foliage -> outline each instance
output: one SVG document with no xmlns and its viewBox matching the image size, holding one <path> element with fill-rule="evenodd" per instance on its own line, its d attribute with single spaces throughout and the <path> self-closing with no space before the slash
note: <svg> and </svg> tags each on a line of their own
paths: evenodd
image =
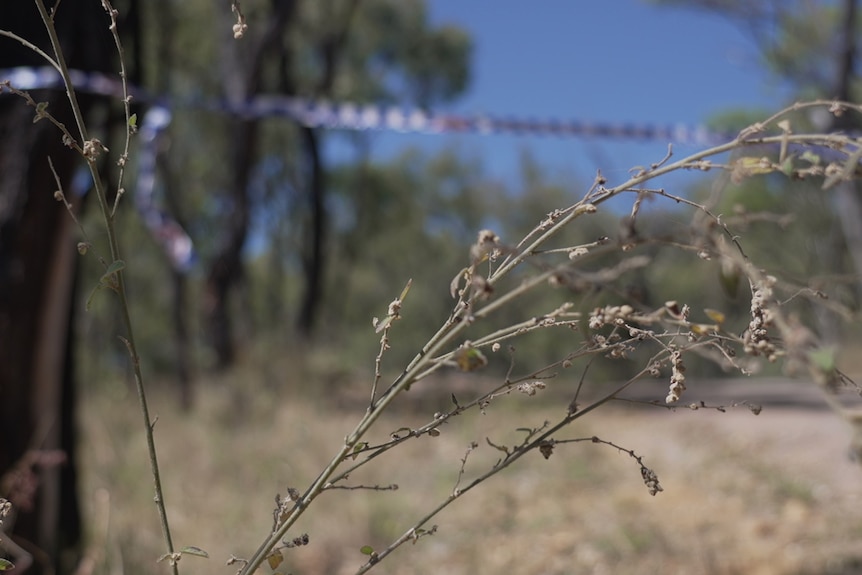
<svg viewBox="0 0 862 575">
<path fill-rule="evenodd" d="M 733 213 L 757 254 L 781 269 L 799 285 L 818 289 L 824 284 L 819 281 L 810 282 L 805 278 L 812 275 L 830 277 L 833 299 L 853 308 L 861 288 L 862 262 L 855 254 L 860 252 L 860 226 L 862 207 L 858 200 L 859 190 L 855 183 L 828 179 L 829 187 L 838 186 L 834 194 L 820 194 L 820 183 L 810 179 L 773 176 L 755 182 L 734 180 L 728 192 L 717 204 L 716 211 L 728 215 Z M 789 2 L 718 0 L 701 0 L 683 3 L 672 0 L 660 0 L 656 3 L 702 10 L 728 19 L 750 35 L 772 75 L 793 98 L 806 99 L 824 97 L 855 101 L 860 87 L 856 70 L 859 53 L 858 38 L 858 0 L 823 3 L 798 1 Z M 858 130 L 858 119 L 851 115 L 828 116 L 824 110 L 801 107 L 788 117 L 787 129 L 802 130 Z M 840 324 L 828 309 L 803 309 L 808 325 L 815 325 L 821 337 L 835 345 L 843 339 Z M 718 129 L 739 130 L 755 121 L 751 110 L 731 110 L 715 116 L 710 123 Z M 825 158 L 801 149 L 784 150 L 784 172 L 789 175 L 804 164 L 819 169 Z M 772 229 L 747 224 L 752 219 L 772 221 Z M 772 240 L 775 233 L 782 238 L 780 242 Z"/>
</svg>

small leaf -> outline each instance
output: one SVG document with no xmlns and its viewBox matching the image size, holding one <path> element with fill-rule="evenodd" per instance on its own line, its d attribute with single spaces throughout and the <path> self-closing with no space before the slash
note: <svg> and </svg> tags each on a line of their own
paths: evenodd
<svg viewBox="0 0 862 575">
<path fill-rule="evenodd" d="M 463 268 L 456 274 L 450 283 L 450 294 L 453 299 L 457 299 L 461 281 L 464 277 L 469 271 L 469 268 Z"/>
<path fill-rule="evenodd" d="M 785 175 L 789 177 L 793 175 L 794 169 L 794 164 L 792 156 L 785 159 L 782 163 L 780 167 L 781 172 Z"/>
<path fill-rule="evenodd" d="M 368 442 L 361 442 L 356 444 L 353 448 L 352 459 L 355 460 L 362 451 L 368 447 Z"/>
<path fill-rule="evenodd" d="M 472 347 L 462 347 L 455 352 L 454 359 L 458 366 L 462 371 L 469 372 L 477 370 L 487 365 L 488 361 L 481 351 Z"/>
<path fill-rule="evenodd" d="M 11 562 L 5 559 L 1 558 L 0 559 L 0 571 L 6 571 L 11 570 L 15 568 L 15 565 Z"/>
<path fill-rule="evenodd" d="M 97 292 L 107 286 L 100 283 L 92 290 L 86 302 L 85 306 L 85 310 L 88 311 L 91 309 L 92 302 Z"/>
<path fill-rule="evenodd" d="M 410 278 L 401 293 L 398 299 L 402 302 L 404 301 L 412 285 L 412 278 Z"/>
<path fill-rule="evenodd" d="M 717 330 L 719 326 L 708 324 L 692 324 L 690 327 L 692 332 L 698 335 L 706 335 Z"/>
<path fill-rule="evenodd" d="M 137 126 L 137 115 L 138 114 L 134 113 L 130 116 L 128 123 L 128 125 L 132 128 L 136 128 Z"/>
<path fill-rule="evenodd" d="M 197 556 L 206 558 L 210 558 L 209 557 L 208 553 L 202 549 L 194 546 L 186 546 L 181 549 L 180 552 L 185 554 Z"/>
<path fill-rule="evenodd" d="M 284 558 L 282 554 L 278 549 L 269 554 L 266 558 L 269 565 L 272 570 L 274 570 L 283 562 Z"/>
<path fill-rule="evenodd" d="M 374 549 L 370 546 L 368 545 L 364 545 L 366 546 L 361 547 L 360 552 L 366 555 L 370 556 L 375 554 L 375 553 Z"/>
<path fill-rule="evenodd" d="M 819 165 L 821 162 L 821 157 L 813 152 L 807 150 L 801 154 L 800 159 L 806 161 L 813 165 Z"/>
<path fill-rule="evenodd" d="M 764 158 L 748 157 L 742 157 L 736 163 L 737 167 L 744 169 L 745 173 L 751 175 L 771 173 L 774 169 L 771 163 L 768 159 Z"/>
<path fill-rule="evenodd" d="M 36 123 L 41 120 L 48 116 L 47 112 L 48 102 L 38 102 L 36 105 L 36 114 L 33 119 L 33 123 Z"/>
<path fill-rule="evenodd" d="M 393 320 L 393 316 L 388 316 L 381 320 L 374 322 L 372 322 L 375 329 L 375 333 L 379 333 L 389 326 Z M 378 318 L 373 318 L 376 319 Z"/>
<path fill-rule="evenodd" d="M 726 317 L 724 313 L 720 311 L 708 308 L 705 308 L 704 311 L 707 316 L 713 321 L 720 325 L 724 323 Z"/>
<path fill-rule="evenodd" d="M 819 349 L 813 350 L 808 353 L 810 359 L 816 368 L 822 372 L 828 374 L 833 372 L 836 368 L 836 363 L 835 350 L 831 348 L 823 348 Z"/>
<path fill-rule="evenodd" d="M 125 264 L 123 260 L 117 260 L 111 263 L 111 264 L 103 275 L 103 277 L 109 275 L 114 274 L 124 269 L 125 269 Z"/>
<path fill-rule="evenodd" d="M 118 282 L 116 274 L 125 268 L 125 263 L 121 260 L 117 260 L 112 263 L 101 277 L 100 280 L 100 284 L 115 290 L 118 288 Z"/>
</svg>

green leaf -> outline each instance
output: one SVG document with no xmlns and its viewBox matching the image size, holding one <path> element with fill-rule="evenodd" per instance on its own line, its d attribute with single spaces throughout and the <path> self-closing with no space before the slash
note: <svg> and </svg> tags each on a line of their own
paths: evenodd
<svg viewBox="0 0 862 575">
<path fill-rule="evenodd" d="M 794 167 L 793 157 L 787 157 L 781 165 L 780 168 L 781 171 L 784 175 L 789 177 L 793 175 Z"/>
<path fill-rule="evenodd" d="M 360 551 L 364 554 L 369 556 L 375 554 L 374 548 L 368 545 L 364 545 L 366 546 L 361 547 Z"/>
<path fill-rule="evenodd" d="M 103 275 L 103 277 L 114 274 L 124 269 L 125 269 L 125 264 L 123 260 L 117 260 L 111 263 L 111 264 Z"/>
<path fill-rule="evenodd" d="M 830 348 L 822 348 L 820 349 L 813 350 L 808 353 L 810 359 L 816 368 L 820 370 L 822 373 L 829 374 L 833 372 L 836 368 L 836 354 L 834 349 Z"/>
<path fill-rule="evenodd" d="M 6 571 L 14 569 L 15 565 L 6 559 L 0 558 L 0 571 Z"/>
<path fill-rule="evenodd" d="M 137 115 L 138 114 L 134 113 L 130 116 L 128 123 L 130 127 L 135 128 L 137 127 Z"/>
<path fill-rule="evenodd" d="M 101 283 L 94 287 L 87 299 L 85 306 L 85 311 L 90 311 L 92 302 L 97 292 L 103 289 L 108 286 Z"/>
<path fill-rule="evenodd" d="M 808 162 L 813 165 L 819 165 L 821 161 L 821 157 L 818 155 L 808 150 L 807 150 L 800 155 L 800 159 Z"/>
<path fill-rule="evenodd" d="M 454 357 L 456 363 L 461 371 L 470 372 L 480 369 L 488 364 L 488 360 L 478 349 L 470 347 L 462 347 L 455 352 Z"/>
<path fill-rule="evenodd" d="M 207 552 L 197 547 L 193 546 L 186 546 L 181 549 L 180 552 L 185 554 L 197 556 L 206 558 L 210 558 Z"/>
</svg>

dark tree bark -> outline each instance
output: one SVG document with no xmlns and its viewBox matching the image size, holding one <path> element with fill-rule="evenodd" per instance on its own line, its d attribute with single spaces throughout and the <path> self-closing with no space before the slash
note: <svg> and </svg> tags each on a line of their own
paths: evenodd
<svg viewBox="0 0 862 575">
<path fill-rule="evenodd" d="M 81 199 L 69 188 L 78 158 L 62 144 L 59 132 L 45 120 L 33 125 L 33 112 L 14 96 L 4 95 L 0 97 L 0 318 L 0 477 L 0 493 L 15 504 L 15 518 L 3 525 L 12 535 L 12 542 L 28 553 L 19 559 L 34 561 L 28 574 L 67 570 L 76 560 L 80 535 L 80 518 L 76 490 L 72 340 L 73 290 L 77 258 L 73 224 L 63 204 L 54 200 L 55 183 L 47 162 L 50 156 L 69 200 L 77 209 Z M 84 0 L 66 0 L 54 18 L 70 68 L 105 71 L 110 70 L 111 46 L 107 18 L 98 4 Z M 0 2 L 0 25 L 23 36 L 50 52 L 47 36 L 34 5 L 28 2 Z M 0 68 L 25 65 L 44 66 L 46 62 L 10 39 L 0 37 Z M 69 127 L 75 126 L 62 91 L 32 93 L 35 100 L 49 102 L 48 111 Z M 92 99 L 81 98 L 85 110 L 95 104 Z"/>
<path fill-rule="evenodd" d="M 298 329 L 303 335 L 310 336 L 314 328 L 323 296 L 323 278 L 326 261 L 325 241 L 328 228 L 328 218 L 325 202 L 325 194 L 326 188 L 324 167 L 320 155 L 320 148 L 316 131 L 312 128 L 302 127 L 303 144 L 308 170 L 307 196 L 310 212 L 310 225 L 305 235 L 306 241 L 302 258 L 305 281 L 304 291 L 297 322 Z"/>
</svg>

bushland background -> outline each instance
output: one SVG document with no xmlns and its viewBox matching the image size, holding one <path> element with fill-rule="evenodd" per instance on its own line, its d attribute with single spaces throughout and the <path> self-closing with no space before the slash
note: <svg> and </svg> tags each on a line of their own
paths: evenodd
<svg viewBox="0 0 862 575">
<path fill-rule="evenodd" d="M 213 560 L 254 547 L 270 521 L 273 495 L 287 484 L 312 475 L 343 437 L 348 414 L 361 411 L 379 342 L 370 325 L 410 277 L 414 282 L 383 370 L 390 377 L 411 358 L 452 307 L 449 281 L 462 267 L 478 230 L 492 227 L 503 239 L 519 239 L 550 211 L 580 197 L 595 174 L 552 174 L 525 144 L 517 181 L 502 181 L 486 175 L 482 158 L 462 148 L 433 152 L 410 148 L 385 162 L 373 157 L 374 134 L 327 132 L 290 123 L 216 113 L 192 105 L 209 98 L 240 102 L 261 93 L 435 108 L 464 94 L 472 74 L 470 33 L 456 25 L 431 25 L 424 2 L 357 1 L 244 3 L 249 28 L 240 43 L 232 38 L 233 13 L 210 2 L 129 1 L 117 2 L 130 82 L 179 104 L 157 158 L 157 202 L 191 236 L 198 259 L 190 269 L 173 266 L 129 200 L 122 204 L 118 224 L 129 262 L 128 281 L 138 341 L 156 409 L 168 504 L 180 540 L 207 549 Z M 565 460 L 535 461 L 498 478 L 466 505 L 441 518 L 441 532 L 405 550 L 385 572 L 565 572 L 850 573 L 860 568 L 859 472 L 846 457 L 853 430 L 802 387 L 786 382 L 779 365 L 764 367 L 767 379 L 727 389 L 721 370 L 706 361 L 688 365 L 705 383 L 700 393 L 717 406 L 758 399 L 768 409 L 756 418 L 745 407 L 682 413 L 626 407 L 595 416 L 583 434 L 604 435 L 653 459 L 667 493 L 648 499 L 635 469 L 617 453 L 590 447 Z M 82 553 L 93 560 L 93 572 L 149 572 L 161 549 L 140 430 L 136 429 L 127 353 L 116 337 L 120 320 L 111 298 L 99 294 L 83 309 L 100 272 L 96 261 L 73 252 L 78 237 L 44 170 L 44 156 L 53 155 L 64 183 L 72 182 L 75 166 L 48 125 L 32 123 L 32 112 L 6 94 L 2 98 L 2 234 L 2 470 L 15 470 L 24 453 L 63 453 L 66 463 L 33 464 L 36 495 L 17 517 L 13 532 L 39 556 L 33 572 L 70 571 Z M 859 293 L 859 213 L 854 189 L 824 195 L 817 182 L 792 182 L 777 176 L 727 183 L 716 213 L 737 214 L 749 256 L 856 311 Z M 792 97 L 839 97 L 853 102 L 858 87 L 855 1 L 838 2 L 686 2 L 737 23 L 756 40 L 765 77 L 791 86 Z M 363 560 L 358 547 L 392 540 L 422 502 L 388 493 L 350 493 L 307 527 L 313 543 L 292 556 L 294 572 L 350 572 Z M 691 259 L 654 250 L 650 265 L 627 275 L 615 294 L 566 294 L 598 306 L 618 295 L 653 307 L 671 298 L 697 309 L 720 308 L 741 332 L 748 320 L 747 290 L 714 274 L 691 273 Z M 377 470 L 382 482 L 419 483 L 435 500 L 451 488 L 466 443 L 484 435 L 482 421 L 446 434 L 428 451 L 417 447 Z M 58 16 L 71 67 L 91 71 L 117 70 L 101 7 L 85 0 L 64 0 Z M 434 413 L 456 391 L 483 384 L 483 378 L 452 375 L 416 392 L 383 428 L 393 430 Z M 835 349 L 837 361 L 852 375 L 859 334 L 854 325 L 803 304 L 799 320 Z M 116 104 L 94 95 L 85 99 L 90 119 L 108 148 L 116 148 L 123 127 Z M 690 225 L 692 214 L 668 203 L 651 202 L 638 217 L 643 234 Z M 575 230 L 583 243 L 627 233 L 621 220 L 630 206 L 597 214 Z M 26 1 L 0 6 L 0 26 L 38 41 L 45 35 Z M 540 365 L 565 355 L 568 342 L 549 330 L 518 350 Z M 729 108 L 703 119 L 716 129 L 737 130 L 760 117 L 758 111 Z M 552 400 L 507 406 L 492 414 L 497 422 L 524 416 L 539 424 Z M 0 67 L 41 64 L 31 53 L 3 38 Z M 630 375 L 630 363 L 597 362 L 590 379 L 616 381 Z M 704 199 L 715 183 L 707 174 L 674 193 Z M 84 196 L 73 206 L 86 229 L 99 229 Z M 553 293 L 523 304 L 539 310 L 553 308 Z M 505 362 L 491 362 L 485 378 L 505 373 Z M 44 93 L 62 115 L 62 93 Z M 675 1 L 654 6 L 672 16 Z M 335 139 L 343 153 L 326 154 Z"/>
</svg>

